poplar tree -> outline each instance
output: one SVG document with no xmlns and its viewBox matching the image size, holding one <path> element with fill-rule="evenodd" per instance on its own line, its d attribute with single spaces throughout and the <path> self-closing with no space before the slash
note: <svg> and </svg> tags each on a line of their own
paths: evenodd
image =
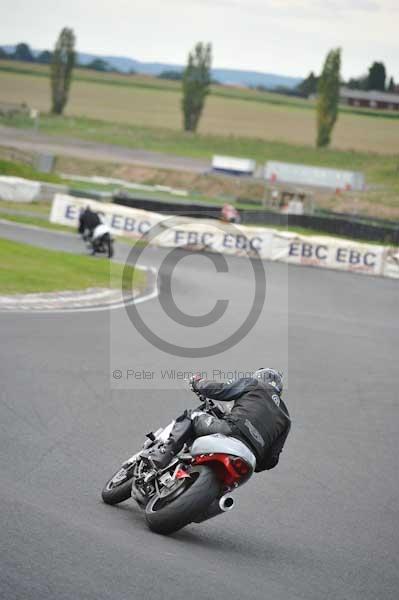
<svg viewBox="0 0 399 600">
<path fill-rule="evenodd" d="M 52 114 L 61 115 L 67 102 L 71 83 L 72 73 L 75 63 L 76 56 L 75 49 L 75 36 L 73 30 L 68 28 L 63 28 L 59 36 L 54 49 L 51 65 L 51 82 L 52 104 Z"/>
<path fill-rule="evenodd" d="M 341 50 L 338 48 L 330 51 L 327 55 L 319 81 L 318 86 L 317 117 L 317 147 L 327 147 L 330 143 L 332 131 L 338 116 L 338 110 L 340 87 Z"/>
<path fill-rule="evenodd" d="M 183 96 L 182 105 L 184 130 L 195 132 L 197 128 L 205 103 L 206 96 L 209 94 L 209 89 L 211 81 L 211 73 L 212 49 L 211 44 L 205 44 L 198 42 L 193 51 L 189 53 L 188 62 L 183 74 L 182 86 L 183 90 Z"/>
</svg>

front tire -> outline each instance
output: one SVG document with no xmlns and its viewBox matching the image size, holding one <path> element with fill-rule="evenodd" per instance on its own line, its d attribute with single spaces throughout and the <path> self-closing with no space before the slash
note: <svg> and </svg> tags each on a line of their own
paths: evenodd
<svg viewBox="0 0 399 600">
<path fill-rule="evenodd" d="M 157 495 L 150 500 L 146 507 L 145 512 L 146 520 L 149 527 L 152 531 L 160 534 L 167 535 L 176 532 L 190 523 L 200 514 L 217 498 L 220 493 L 220 484 L 213 470 L 210 467 L 204 466 L 193 468 L 190 474 L 194 480 L 187 479 L 187 489 L 174 499 L 169 502 L 165 499 Z"/>
<path fill-rule="evenodd" d="M 108 258 L 111 259 L 114 255 L 113 241 L 111 239 L 108 244 Z"/>
<path fill-rule="evenodd" d="M 131 497 L 132 484 L 133 474 L 133 469 L 126 471 L 126 475 L 124 479 L 119 482 L 114 482 L 115 477 L 120 473 L 122 469 L 115 473 L 111 479 L 107 482 L 102 491 L 102 498 L 105 503 L 111 505 L 115 505 L 127 500 Z"/>
<path fill-rule="evenodd" d="M 108 234 L 107 234 L 104 241 L 105 251 L 107 254 L 109 259 L 111 259 L 112 258 L 114 254 L 113 241 L 112 237 Z"/>
</svg>

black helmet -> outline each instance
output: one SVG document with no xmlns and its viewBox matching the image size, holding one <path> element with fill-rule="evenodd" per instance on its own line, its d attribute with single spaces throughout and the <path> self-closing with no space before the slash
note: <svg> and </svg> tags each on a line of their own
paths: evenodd
<svg viewBox="0 0 399 600">
<path fill-rule="evenodd" d="M 254 373 L 254 377 L 261 380 L 264 384 L 265 383 L 272 385 L 280 396 L 282 392 L 283 388 L 283 373 L 275 370 L 271 368 L 258 368 Z"/>
</svg>

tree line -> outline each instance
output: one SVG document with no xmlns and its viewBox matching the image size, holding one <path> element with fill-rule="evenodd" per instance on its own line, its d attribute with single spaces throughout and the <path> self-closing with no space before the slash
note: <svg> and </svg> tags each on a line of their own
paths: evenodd
<svg viewBox="0 0 399 600">
<path fill-rule="evenodd" d="M 313 72 L 298 86 L 304 95 L 317 94 L 317 130 L 316 145 L 321 148 L 330 145 L 332 132 L 338 116 L 340 87 L 342 83 L 340 71 L 341 65 L 341 49 L 336 47 L 327 54 L 320 76 L 315 76 Z M 212 82 L 211 72 L 212 62 L 212 44 L 199 41 L 188 55 L 187 63 L 180 77 L 182 88 L 182 99 L 181 103 L 183 128 L 186 132 L 196 133 Z M 76 65 L 75 36 L 72 29 L 63 28 L 52 52 L 45 51 L 38 55 L 36 60 L 50 65 L 52 114 L 61 115 L 67 103 L 72 77 L 73 70 Z M 386 70 L 382 63 L 375 62 L 370 66 L 365 89 L 386 89 Z M 27 44 L 17 44 L 13 58 L 31 62 L 35 60 Z M 94 61 L 98 70 L 107 70 L 100 58 Z M 166 72 L 164 78 L 173 78 L 172 72 Z M 392 77 L 387 87 L 394 88 L 394 83 Z M 357 85 L 358 80 L 351 80 L 352 86 Z"/>
<path fill-rule="evenodd" d="M 6 60 L 13 60 L 50 65 L 53 62 L 54 51 L 44 50 L 36 54 L 35 54 L 27 43 L 18 43 L 13 51 L 7 52 L 5 48 L 0 47 L 0 59 Z M 103 72 L 120 72 L 106 61 L 100 58 L 96 58 L 87 63 L 79 63 L 76 58 L 76 66 Z"/>
<path fill-rule="evenodd" d="M 391 93 L 395 93 L 398 89 L 392 76 L 388 79 L 386 68 L 383 62 L 374 61 L 368 69 L 368 73 L 356 78 L 351 78 L 347 81 L 342 80 L 341 85 L 352 89 L 356 89 L 366 91 L 378 91 Z M 295 88 L 299 96 L 308 97 L 317 93 L 319 81 L 320 77 L 315 75 L 313 71 Z"/>
</svg>

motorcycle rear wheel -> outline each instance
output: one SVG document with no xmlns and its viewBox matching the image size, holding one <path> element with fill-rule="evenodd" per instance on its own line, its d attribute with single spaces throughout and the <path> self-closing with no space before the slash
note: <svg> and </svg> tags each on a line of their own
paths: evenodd
<svg viewBox="0 0 399 600">
<path fill-rule="evenodd" d="M 168 496 L 164 497 L 157 495 L 152 498 L 145 508 L 145 514 L 147 523 L 150 529 L 158 534 L 168 535 L 178 531 L 190 523 L 210 505 L 220 494 L 221 489 L 220 484 L 214 472 L 210 467 L 203 466 L 193 468 L 190 473 L 191 477 L 185 480 L 186 489 L 181 494 L 175 497 L 172 492 L 170 501 L 168 501 Z"/>
</svg>

